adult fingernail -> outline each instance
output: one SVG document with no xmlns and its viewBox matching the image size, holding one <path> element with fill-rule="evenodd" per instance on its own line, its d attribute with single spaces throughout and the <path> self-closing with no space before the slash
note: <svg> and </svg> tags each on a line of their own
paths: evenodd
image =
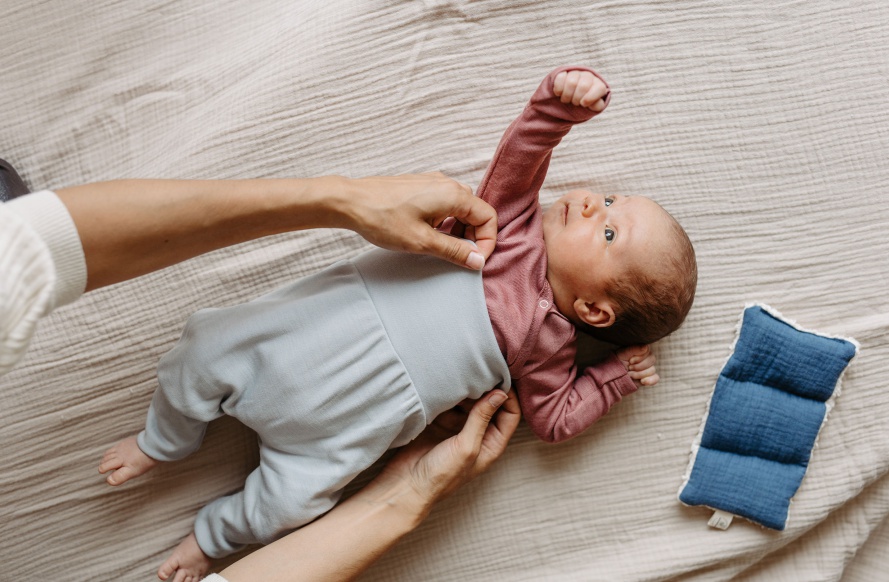
<svg viewBox="0 0 889 582">
<path fill-rule="evenodd" d="M 465 263 L 467 267 L 476 270 L 481 270 L 484 266 L 485 263 L 484 258 L 480 253 L 474 251 L 469 254 L 467 259 Z"/>
<path fill-rule="evenodd" d="M 501 392 L 497 392 L 489 398 L 489 403 L 496 407 L 500 405 L 507 400 L 507 395 Z"/>
</svg>

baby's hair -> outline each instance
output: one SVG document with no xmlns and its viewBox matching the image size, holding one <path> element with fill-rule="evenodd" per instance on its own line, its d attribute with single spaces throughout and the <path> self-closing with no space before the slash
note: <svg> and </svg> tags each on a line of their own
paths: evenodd
<svg viewBox="0 0 889 582">
<path fill-rule="evenodd" d="M 667 213 L 670 218 L 674 247 L 673 252 L 666 253 L 664 268 L 668 273 L 650 273 L 643 269 L 633 268 L 629 273 L 610 282 L 609 295 L 616 304 L 615 322 L 611 326 L 603 328 L 589 328 L 589 332 L 597 339 L 620 346 L 649 344 L 663 338 L 679 328 L 692 306 L 697 282 L 697 268 L 694 248 L 687 234 L 677 220 Z"/>
</svg>

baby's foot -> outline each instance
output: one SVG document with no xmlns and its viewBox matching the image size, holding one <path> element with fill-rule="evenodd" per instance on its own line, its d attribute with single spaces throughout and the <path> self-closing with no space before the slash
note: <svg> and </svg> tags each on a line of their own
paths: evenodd
<svg viewBox="0 0 889 582">
<path fill-rule="evenodd" d="M 160 567 L 157 574 L 161 580 L 166 580 L 175 573 L 175 577 L 172 582 L 198 582 L 208 571 L 211 564 L 210 558 L 200 549 L 193 532 L 175 548 L 172 554 Z"/>
<path fill-rule="evenodd" d="M 136 437 L 134 436 L 123 440 L 106 451 L 98 470 L 103 474 L 109 471 L 113 471 L 106 479 L 108 484 L 114 486 L 120 485 L 131 479 L 139 476 L 156 466 L 159 462 L 146 455 L 138 446 Z"/>
</svg>

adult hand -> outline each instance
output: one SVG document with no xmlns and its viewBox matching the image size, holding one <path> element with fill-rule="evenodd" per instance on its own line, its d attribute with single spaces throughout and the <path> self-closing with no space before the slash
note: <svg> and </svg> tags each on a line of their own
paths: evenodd
<svg viewBox="0 0 889 582">
<path fill-rule="evenodd" d="M 493 207 L 473 195 L 470 187 L 455 181 L 438 172 L 387 177 L 370 177 L 351 180 L 351 195 L 344 212 L 351 221 L 347 226 L 375 245 L 390 249 L 437 256 L 455 264 L 480 270 L 496 246 L 497 218 Z M 465 236 L 477 244 L 435 231 L 449 216 L 466 225 Z"/>
<path fill-rule="evenodd" d="M 407 484 L 422 500 L 427 511 L 437 502 L 488 468 L 503 453 L 521 418 L 520 408 L 514 390 L 507 394 L 499 390 L 494 390 L 474 403 L 468 415 L 459 408 L 441 414 L 419 437 L 399 451 L 388 463 L 378 478 L 382 480 L 399 480 Z"/>
<path fill-rule="evenodd" d="M 391 249 L 435 255 L 457 264 L 480 270 L 494 248 L 497 230 L 496 212 L 490 205 L 473 196 L 470 188 L 437 173 L 352 179 L 335 176 L 303 179 L 214 180 L 116 180 L 60 189 L 56 192 L 73 220 L 84 254 L 87 270 L 86 291 L 127 280 L 213 250 L 265 236 L 304 229 L 324 227 L 353 229 L 376 245 Z M 468 225 L 466 237 L 477 240 L 478 247 L 435 230 L 449 215 Z"/>
</svg>

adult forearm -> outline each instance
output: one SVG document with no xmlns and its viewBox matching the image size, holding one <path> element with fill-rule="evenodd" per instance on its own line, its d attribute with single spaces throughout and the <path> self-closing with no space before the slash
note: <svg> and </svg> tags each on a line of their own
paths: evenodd
<svg viewBox="0 0 889 582">
<path fill-rule="evenodd" d="M 481 269 L 496 245 L 497 215 L 490 205 L 474 197 L 469 187 L 437 173 L 351 179 L 334 176 L 305 179 L 276 179 L 223 181 L 119 180 L 57 190 L 74 221 L 83 246 L 87 267 L 87 290 L 123 281 L 222 247 L 281 232 L 320 227 L 347 228 L 357 232 L 372 243 L 393 250 L 429 254 L 472 269 Z M 472 227 L 475 243 L 451 237 L 433 229 L 450 216 Z"/>
<path fill-rule="evenodd" d="M 281 232 L 317 227 L 345 227 L 344 218 L 336 209 L 344 206 L 348 188 L 346 179 L 334 177 L 303 179 L 207 181 L 189 180 L 119 180 L 61 189 L 56 192 L 71 214 L 81 239 L 87 264 L 87 291 L 147 273 L 222 247 Z"/>
<path fill-rule="evenodd" d="M 335 508 L 322 518 L 249 555 L 221 572 L 228 582 L 245 582 L 253 580 L 268 582 L 345 582 L 355 578 L 422 521 L 432 505 L 422 501 L 405 483 L 378 479 Z"/>
</svg>

